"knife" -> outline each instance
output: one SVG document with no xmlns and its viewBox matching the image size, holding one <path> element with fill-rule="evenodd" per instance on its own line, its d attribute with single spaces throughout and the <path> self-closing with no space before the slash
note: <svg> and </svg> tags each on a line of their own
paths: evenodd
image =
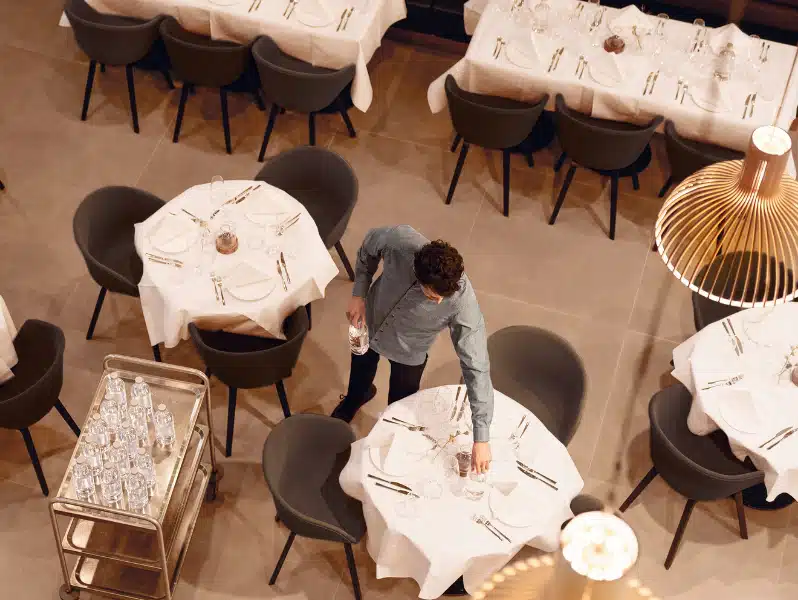
<svg viewBox="0 0 798 600">
<path fill-rule="evenodd" d="M 794 427 L 790 426 L 783 429 L 776 434 L 772 437 L 758 446 L 759 449 L 763 448 L 767 445 L 772 442 L 776 439 L 793 429 Z"/>
<path fill-rule="evenodd" d="M 337 32 L 340 31 L 343 23 L 343 21 L 347 13 L 347 9 L 345 8 L 342 13 L 340 17 L 338 26 L 336 30 Z"/>
<path fill-rule="evenodd" d="M 281 266 L 279 260 L 277 260 L 276 263 L 277 271 L 281 278 L 281 281 L 283 285 L 284 291 L 288 292 L 287 291 L 287 287 L 285 279 L 282 272 Z"/>
<path fill-rule="evenodd" d="M 375 482 L 376 486 L 384 488 L 410 497 L 421 498 L 418 495 L 410 491 L 403 489 L 399 489 L 385 485 L 379 482 Z"/>
<path fill-rule="evenodd" d="M 649 95 L 653 94 L 654 88 L 657 82 L 660 71 L 658 70 L 657 70 L 654 75 L 651 86 L 649 90 Z"/>
<path fill-rule="evenodd" d="M 464 398 L 464 399 L 459 412 L 457 416 L 456 421 L 459 422 L 463 415 L 466 407 L 466 405 L 468 402 L 468 392 L 466 388 L 466 392 Z"/>
<path fill-rule="evenodd" d="M 540 477 L 549 481 L 553 484 L 558 483 L 553 479 L 526 465 L 522 462 L 516 459 L 517 465 L 535 474 Z"/>
<path fill-rule="evenodd" d="M 354 7 L 351 7 L 349 10 L 345 20 L 342 27 L 342 30 L 346 30 L 346 28 L 354 10 Z"/>
<path fill-rule="evenodd" d="M 768 450 L 772 449 L 779 444 L 792 435 L 797 431 L 794 428 L 789 431 L 782 437 L 775 442 L 769 445 L 766 449 Z"/>
<path fill-rule="evenodd" d="M 249 188 L 240 194 L 235 201 L 235 205 L 241 202 L 254 192 L 258 190 L 261 186 L 260 184 L 254 187 L 255 188 L 249 189 Z"/>
<path fill-rule="evenodd" d="M 450 421 L 454 419 L 457 413 L 459 396 L 461 391 L 461 388 L 458 384 L 457 389 L 456 397 L 455 399 L 452 413 L 450 417 Z"/>
<path fill-rule="evenodd" d="M 287 267 L 282 250 L 280 253 L 280 260 L 282 264 L 288 284 L 291 284 L 291 280 Z"/>
<path fill-rule="evenodd" d="M 648 89 L 652 79 L 653 75 L 653 71 L 648 74 L 642 95 L 646 95 L 648 93 Z"/>
<path fill-rule="evenodd" d="M 743 349 L 741 341 L 737 335 L 730 318 L 727 318 L 726 320 L 739 350 L 739 355 L 743 354 Z M 752 101 L 752 107 L 751 114 L 753 114 L 753 105 L 755 101 L 756 97 L 756 93 L 753 94 Z"/>
<path fill-rule="evenodd" d="M 412 493 L 412 489 L 406 485 L 399 482 L 391 481 L 382 478 L 371 474 L 367 474 L 368 477 L 382 482 L 388 484 L 404 489 Z"/>
<path fill-rule="evenodd" d="M 555 490 L 559 490 L 556 486 L 541 478 L 536 475 L 532 472 L 525 469 L 519 465 L 517 467 L 521 472 L 527 476 L 540 482 Z"/>
</svg>

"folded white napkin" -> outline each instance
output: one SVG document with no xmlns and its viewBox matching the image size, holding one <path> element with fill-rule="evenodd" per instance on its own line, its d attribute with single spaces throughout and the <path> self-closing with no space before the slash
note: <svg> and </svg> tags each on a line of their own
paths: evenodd
<svg viewBox="0 0 798 600">
<path fill-rule="evenodd" d="M 496 519 L 507 525 L 520 528 L 531 525 L 537 517 L 538 507 L 534 507 L 534 502 L 527 488 L 520 486 L 501 488 L 495 485 L 489 496 L 490 508 Z"/>
<path fill-rule="evenodd" d="M 613 87 L 618 85 L 624 81 L 625 77 L 625 73 L 618 57 L 615 53 L 605 52 L 599 52 L 591 58 L 588 64 L 588 71 L 592 79 L 602 85 L 609 87 Z"/>
<path fill-rule="evenodd" d="M 257 268 L 248 263 L 240 263 L 221 275 L 223 281 L 228 288 L 242 287 L 262 282 L 271 279 L 268 275 Z"/>
<path fill-rule="evenodd" d="M 747 58 L 749 49 L 754 43 L 749 36 L 742 31 L 734 24 L 727 24 L 726 26 L 711 30 L 708 36 L 710 46 L 716 54 L 725 47 L 727 43 L 733 43 L 735 53 L 743 53 Z"/>
<path fill-rule="evenodd" d="M 641 34 L 653 29 L 653 23 L 650 17 L 641 12 L 636 6 L 631 5 L 620 10 L 618 15 L 613 20 L 611 24 L 611 29 L 616 33 L 620 30 L 631 33 L 633 27 L 636 27 L 638 32 Z"/>
<path fill-rule="evenodd" d="M 509 43 L 505 49 L 507 59 L 512 63 L 523 68 L 533 68 L 541 64 L 540 57 L 534 38 L 530 36 L 527 31 L 527 35 L 518 35 Z"/>
<path fill-rule="evenodd" d="M 688 91 L 694 103 L 702 109 L 709 112 L 727 112 L 731 110 L 732 106 L 728 84 L 713 78 L 703 83 L 691 83 Z"/>
<path fill-rule="evenodd" d="M 332 22 L 335 18 L 334 12 L 325 0 L 302 0 L 297 7 L 297 12 L 303 24 L 322 26 Z"/>
<path fill-rule="evenodd" d="M 184 215 L 177 215 L 167 214 L 156 226 L 150 237 L 152 243 L 158 250 L 183 237 L 196 232 L 197 225 L 191 221 Z"/>
<path fill-rule="evenodd" d="M 387 451 L 383 459 L 383 468 L 386 473 L 402 474 L 411 470 L 413 464 L 418 462 L 431 445 L 417 432 L 413 432 L 402 427 L 397 429 L 394 433 Z"/>
</svg>

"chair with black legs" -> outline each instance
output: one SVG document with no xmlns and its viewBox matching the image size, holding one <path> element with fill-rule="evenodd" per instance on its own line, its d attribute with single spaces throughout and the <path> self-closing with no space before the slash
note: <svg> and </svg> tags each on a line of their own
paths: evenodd
<svg viewBox="0 0 798 600">
<path fill-rule="evenodd" d="M 308 330 L 308 317 L 304 307 L 300 307 L 284 321 L 283 329 L 286 339 L 282 340 L 235 334 L 222 331 L 201 330 L 193 323 L 189 324 L 189 332 L 197 350 L 206 366 L 206 374 L 215 376 L 229 388 L 227 426 L 225 453 L 228 458 L 232 452 L 237 394 L 238 389 L 251 389 L 274 385 L 285 417 L 291 417 L 289 405 L 283 381 L 289 377 L 297 363 L 302 345 Z"/>
<path fill-rule="evenodd" d="M 177 79 L 182 82 L 180 99 L 173 137 L 173 143 L 178 142 L 188 96 L 197 86 L 215 88 L 219 89 L 226 152 L 231 155 L 232 149 L 227 98 L 227 88 L 241 78 L 246 72 L 250 62 L 250 47 L 226 41 L 219 41 L 184 30 L 174 18 L 168 17 L 161 22 L 160 30 L 172 68 Z"/>
<path fill-rule="evenodd" d="M 14 376 L 0 387 L 0 428 L 20 430 L 43 493 L 47 497 L 49 490 L 29 428 L 41 420 L 54 406 L 76 436 L 80 436 L 80 429 L 59 399 L 63 381 L 63 359 L 65 340 L 62 330 L 53 324 L 37 320 L 27 320 L 22 326 L 14 340 L 14 347 L 19 361 L 12 369 Z"/>
<path fill-rule="evenodd" d="M 451 120 L 457 135 L 452 146 L 453 152 L 462 139 L 462 146 L 446 198 L 446 205 L 451 203 L 469 148 L 473 144 L 484 148 L 502 150 L 503 158 L 503 215 L 509 217 L 510 187 L 510 171 L 511 149 L 521 143 L 529 136 L 542 113 L 549 97 L 546 93 L 536 104 L 530 104 L 495 96 L 484 95 L 467 92 L 459 87 L 453 76 L 449 75 L 445 81 L 445 87 Z M 530 154 L 527 158 L 530 167 L 535 163 Z"/>
<path fill-rule="evenodd" d="M 77 44 L 90 59 L 88 75 L 85 89 L 81 120 L 86 121 L 97 64 L 101 64 L 101 71 L 105 72 L 105 66 L 125 66 L 130 107 L 134 132 L 139 133 L 139 126 L 134 84 L 133 65 L 148 54 L 159 37 L 160 16 L 147 21 L 99 13 L 82 0 L 69 0 L 64 9 L 74 33 Z M 170 87 L 173 87 L 168 71 L 164 70 L 164 74 Z"/>
<path fill-rule="evenodd" d="M 296 536 L 343 544 L 353 585 L 355 600 L 362 598 L 352 546 L 360 541 L 365 533 L 366 527 L 360 502 L 344 493 L 339 483 L 339 476 L 349 459 L 352 444 L 356 438 L 350 426 L 339 419 L 315 414 L 300 414 L 285 420 L 275 427 L 264 444 L 262 462 L 264 477 L 273 497 L 278 519 L 291 531 L 268 584 L 274 585 Z"/>
<path fill-rule="evenodd" d="M 741 538 L 748 538 L 742 494 L 743 490 L 764 482 L 764 473 L 736 459 L 732 453 L 726 436 L 719 431 L 706 436 L 696 436 L 688 429 L 687 420 L 692 401 L 690 392 L 680 383 L 657 392 L 652 398 L 649 405 L 651 455 L 653 466 L 620 507 L 620 512 L 626 511 L 645 488 L 659 475 L 676 491 L 688 499 L 665 562 L 666 570 L 671 567 L 693 509 L 698 501 L 709 501 L 731 498 L 735 501 Z"/>
<path fill-rule="evenodd" d="M 121 186 L 112 186 L 96 190 L 86 197 L 76 211 L 73 220 L 73 231 L 75 239 L 93 280 L 101 287 L 86 337 L 87 341 L 92 339 L 97 322 L 107 291 L 139 298 L 138 284 L 143 272 L 143 264 L 134 247 L 134 225 L 147 219 L 164 205 L 163 200 L 142 190 Z M 161 361 L 159 348 L 156 344 L 153 348 L 154 360 Z"/>
<path fill-rule="evenodd" d="M 562 95 L 557 94 L 555 120 L 557 133 L 563 152 L 555 166 L 555 171 L 559 170 L 567 156 L 572 161 L 548 224 L 553 225 L 563 204 L 577 167 L 587 168 L 611 179 L 610 214 L 609 238 L 614 240 L 616 219 L 619 177 L 631 177 L 634 189 L 639 189 L 638 174 L 648 166 L 651 158 L 649 143 L 655 131 L 664 118 L 659 115 L 643 126 L 594 118 L 569 109 Z"/>
<path fill-rule="evenodd" d="M 322 68 L 292 57 L 281 51 L 277 44 L 267 36 L 260 36 L 253 45 L 252 51 L 260 78 L 262 93 L 266 101 L 272 104 L 258 160 L 263 161 L 275 122 L 282 109 L 309 115 L 309 145 L 314 146 L 316 142 L 315 125 L 315 115 L 325 109 L 335 108 L 340 114 L 347 128 L 350 137 L 356 137 L 356 133 L 348 115 L 348 105 L 344 99 L 344 94 L 355 75 L 355 65 L 349 65 L 337 70 Z"/>
<path fill-rule="evenodd" d="M 744 153 L 715 145 L 693 141 L 680 136 L 676 130 L 675 124 L 670 120 L 666 120 L 664 128 L 666 151 L 670 168 L 670 173 L 659 192 L 658 197 L 664 197 L 671 187 L 706 166 L 719 162 L 744 159 Z"/>
</svg>

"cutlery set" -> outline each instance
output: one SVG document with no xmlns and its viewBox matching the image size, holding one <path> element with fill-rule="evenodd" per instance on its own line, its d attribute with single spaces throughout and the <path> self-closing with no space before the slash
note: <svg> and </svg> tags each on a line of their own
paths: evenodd
<svg viewBox="0 0 798 600">
<path fill-rule="evenodd" d="M 559 490 L 556 485 L 557 482 L 551 478 L 529 467 L 519 460 L 516 460 L 517 468 L 525 475 L 542 483 L 555 490 Z"/>
<path fill-rule="evenodd" d="M 214 272 L 211 272 L 210 277 L 214 286 L 217 302 L 221 302 L 226 307 L 226 302 L 224 294 L 223 287 L 221 280 L 221 277 L 217 276 Z"/>
<path fill-rule="evenodd" d="M 260 8 L 262 0 L 253 0 L 248 10 L 248 14 L 254 10 L 256 11 Z"/>
<path fill-rule="evenodd" d="M 761 63 L 766 63 L 768 59 L 768 55 L 770 48 L 771 44 L 764 41 L 761 42 L 760 50 L 759 59 Z"/>
<path fill-rule="evenodd" d="M 288 286 L 291 282 L 284 256 L 283 252 L 280 253 L 280 258 L 276 260 L 276 269 L 279 276 L 280 276 L 284 291 L 288 292 Z"/>
<path fill-rule="evenodd" d="M 755 91 L 753 94 L 749 94 L 746 99 L 744 108 L 742 116 L 742 119 L 750 118 L 753 116 L 757 94 Z"/>
<path fill-rule="evenodd" d="M 679 76 L 677 84 L 677 89 L 675 99 L 680 101 L 680 105 L 684 103 L 684 99 L 689 87 L 688 81 Z M 679 98 L 681 93 L 681 99 Z"/>
<path fill-rule="evenodd" d="M 493 58 L 498 59 L 501 54 L 502 50 L 506 44 L 506 41 L 501 37 L 497 37 L 496 42 L 493 53 Z"/>
<path fill-rule="evenodd" d="M 775 435 L 768 440 L 761 444 L 758 448 L 768 450 L 772 449 L 791 436 L 798 431 L 798 428 L 791 426 L 785 428 L 780 431 Z"/>
<path fill-rule="evenodd" d="M 632 28 L 632 32 L 636 40 L 639 51 L 643 49 L 640 37 L 637 31 L 637 26 L 633 24 Z"/>
<path fill-rule="evenodd" d="M 345 31 L 348 24 L 350 18 L 354 10 L 354 7 L 350 7 L 349 9 L 344 9 L 339 20 L 339 23 L 335 31 Z"/>
<path fill-rule="evenodd" d="M 529 422 L 527 422 L 527 416 L 528 415 L 524 414 L 518 425 L 513 433 L 511 434 L 509 439 L 512 441 L 520 440 L 520 438 L 524 435 L 526 431 L 529 426 Z M 523 424 L 526 422 L 526 425 Z"/>
<path fill-rule="evenodd" d="M 584 73 L 585 68 L 588 66 L 588 62 L 584 55 L 580 55 L 577 67 L 575 73 L 581 81 L 581 79 Z"/>
<path fill-rule="evenodd" d="M 557 67 L 559 66 L 559 62 L 562 55 L 564 51 L 564 46 L 554 51 L 547 72 L 556 71 Z"/>
<path fill-rule="evenodd" d="M 512 543 L 509 537 L 507 536 L 492 524 L 485 516 L 481 515 L 473 515 L 474 522 L 484 527 L 500 540 L 505 541 Z"/>
<path fill-rule="evenodd" d="M 411 431 L 426 431 L 428 427 L 413 424 L 402 420 L 395 417 L 389 418 L 383 418 L 382 420 L 388 423 L 400 426 L 405 428 Z"/>
<path fill-rule="evenodd" d="M 232 198 L 224 202 L 221 207 L 217 209 L 210 215 L 210 219 L 213 219 L 222 209 L 222 207 L 231 204 L 238 204 L 248 197 L 251 193 L 259 189 L 262 186 L 259 184 L 256 186 L 250 186 Z"/>
<path fill-rule="evenodd" d="M 188 215 L 191 219 L 194 222 L 204 227 L 206 227 L 208 223 L 195 215 L 184 209 L 181 209 L 181 211 Z"/>
<path fill-rule="evenodd" d="M 291 17 L 298 3 L 298 0 L 289 0 L 283 13 L 283 17 L 287 20 Z"/>
<path fill-rule="evenodd" d="M 517 10 L 523 7 L 524 3 L 525 0 L 514 0 L 513 4 L 510 10 L 510 14 L 512 14 Z"/>
<path fill-rule="evenodd" d="M 706 390 L 712 389 L 718 387 L 727 386 L 731 386 L 739 382 L 744 378 L 744 374 L 738 374 L 738 375 L 725 379 L 721 380 L 717 380 L 708 382 L 706 386 L 701 389 Z"/>
<path fill-rule="evenodd" d="M 410 497 L 419 498 L 421 497 L 417 494 L 408 486 L 399 482 L 391 481 L 382 478 L 368 473 L 368 477 L 375 480 L 375 485 Z"/>
<path fill-rule="evenodd" d="M 169 258 L 147 253 L 146 255 L 148 260 L 155 263 L 173 266 L 179 268 L 183 268 L 183 262 L 179 260 Z"/>
<path fill-rule="evenodd" d="M 651 71 L 648 76 L 646 82 L 642 95 L 651 95 L 657 82 L 660 71 L 659 70 L 655 71 Z"/>
<path fill-rule="evenodd" d="M 722 321 L 723 326 L 735 351 L 735 353 L 739 356 L 743 354 L 743 347 L 741 342 L 734 329 L 730 319 L 726 317 L 726 319 Z"/>
<path fill-rule="evenodd" d="M 602 24 L 604 16 L 606 11 L 606 7 L 602 7 L 595 15 L 590 28 L 589 33 L 593 33 L 595 29 L 596 29 Z"/>
<path fill-rule="evenodd" d="M 449 420 L 456 423 L 459 422 L 463 415 L 465 410 L 465 407 L 468 401 L 468 391 L 466 390 L 462 403 L 458 410 L 458 403 L 460 395 L 462 388 L 458 385 L 455 400 L 453 404 L 452 412 Z"/>
<path fill-rule="evenodd" d="M 282 236 L 286 230 L 298 222 L 299 218 L 301 217 L 301 213 L 297 213 L 294 217 L 292 217 L 281 223 L 276 226 L 276 233 L 278 236 Z"/>
</svg>

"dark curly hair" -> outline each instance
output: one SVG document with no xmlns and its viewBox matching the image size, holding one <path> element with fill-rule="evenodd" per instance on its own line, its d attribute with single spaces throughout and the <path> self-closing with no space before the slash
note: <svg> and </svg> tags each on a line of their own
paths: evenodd
<svg viewBox="0 0 798 600">
<path fill-rule="evenodd" d="M 463 258 L 456 249 L 446 242 L 441 240 L 435 240 L 425 245 L 416 252 L 414 262 L 415 274 L 420 283 L 430 288 L 436 293 L 444 297 L 450 296 L 459 290 L 459 283 L 464 271 Z"/>
</svg>

